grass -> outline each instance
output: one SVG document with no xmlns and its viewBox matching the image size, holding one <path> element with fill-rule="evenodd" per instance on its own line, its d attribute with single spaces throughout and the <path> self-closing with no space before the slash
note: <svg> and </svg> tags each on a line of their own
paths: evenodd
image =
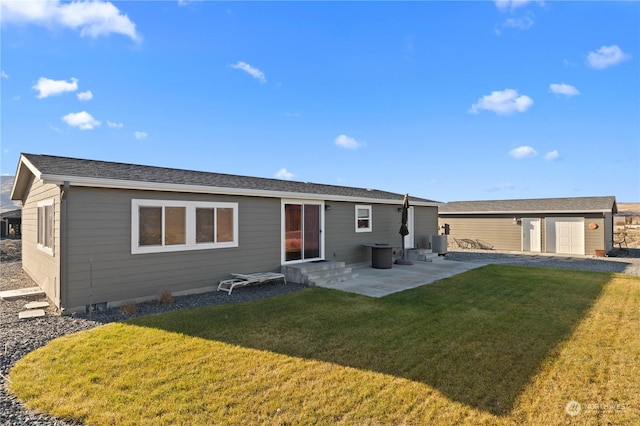
<svg viewBox="0 0 640 426">
<path fill-rule="evenodd" d="M 640 278 L 624 275 L 492 265 L 412 290 L 377 299 L 318 288 L 249 303 L 209 307 L 138 318 L 59 338 L 20 360 L 10 373 L 10 389 L 30 406 L 63 418 L 97 425 L 210 424 L 526 424 L 593 423 L 640 424 Z M 579 402 L 581 410 L 577 416 L 569 416 L 564 408 L 571 401 Z"/>
</svg>

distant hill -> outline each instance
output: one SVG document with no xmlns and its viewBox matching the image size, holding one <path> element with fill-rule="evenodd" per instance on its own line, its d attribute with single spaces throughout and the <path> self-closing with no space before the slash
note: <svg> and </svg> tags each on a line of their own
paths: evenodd
<svg viewBox="0 0 640 426">
<path fill-rule="evenodd" d="M 10 196 L 14 178 L 14 176 L 0 176 L 0 212 L 10 211 L 13 210 L 20 209 L 21 205 L 18 203 L 14 203 L 10 198 Z"/>
<path fill-rule="evenodd" d="M 618 215 L 625 216 L 640 216 L 640 203 L 617 203 L 618 211 Z"/>
</svg>

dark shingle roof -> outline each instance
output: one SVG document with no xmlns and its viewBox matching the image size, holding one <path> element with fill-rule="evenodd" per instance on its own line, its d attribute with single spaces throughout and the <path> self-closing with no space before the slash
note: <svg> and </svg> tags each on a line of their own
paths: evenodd
<svg viewBox="0 0 640 426">
<path fill-rule="evenodd" d="M 304 194 L 326 195 L 328 200 L 333 196 L 367 199 L 393 200 L 402 201 L 403 195 L 379 190 L 274 179 L 168 168 L 112 162 L 43 155 L 27 154 L 22 154 L 42 175 L 109 180 L 118 181 L 210 187 L 215 188 L 229 188 L 249 190 Z M 409 197 L 413 202 L 436 203 L 436 201 L 414 197 Z"/>
<path fill-rule="evenodd" d="M 611 211 L 615 213 L 617 210 L 614 196 L 603 196 L 599 197 L 548 198 L 534 199 L 496 200 L 472 201 L 464 201 L 450 202 L 440 207 L 439 214 L 488 213 L 503 213 L 562 212 L 594 212 Z"/>
<path fill-rule="evenodd" d="M 21 218 L 21 214 L 22 210 L 21 209 L 17 209 L 15 210 L 7 211 L 0 213 L 0 218 L 5 219 L 10 219 Z"/>
</svg>

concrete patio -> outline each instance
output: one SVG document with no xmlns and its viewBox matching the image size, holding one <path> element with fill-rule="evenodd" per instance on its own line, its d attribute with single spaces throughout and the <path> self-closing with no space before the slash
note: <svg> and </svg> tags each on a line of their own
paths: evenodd
<svg viewBox="0 0 640 426">
<path fill-rule="evenodd" d="M 355 278 L 341 282 L 324 285 L 322 287 L 345 291 L 378 298 L 426 284 L 483 266 L 483 263 L 472 263 L 444 260 L 440 260 L 432 262 L 423 262 L 417 261 L 412 265 L 403 265 L 393 264 L 392 269 L 376 269 L 368 265 L 355 266 L 352 271 L 359 275 Z"/>
</svg>

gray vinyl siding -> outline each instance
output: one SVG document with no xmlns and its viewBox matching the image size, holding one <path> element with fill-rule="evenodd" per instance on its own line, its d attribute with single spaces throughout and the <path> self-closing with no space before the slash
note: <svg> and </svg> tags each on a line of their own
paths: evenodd
<svg viewBox="0 0 640 426">
<path fill-rule="evenodd" d="M 440 226 L 444 226 L 445 222 L 450 225 L 450 234 L 448 240 L 450 247 L 454 248 L 458 247 L 454 239 L 470 239 L 474 240 L 478 239 L 491 245 L 497 250 L 514 251 L 520 251 L 522 247 L 522 230 L 521 225 L 513 222 L 513 216 L 496 216 L 450 217 L 441 215 L 439 222 Z"/>
<path fill-rule="evenodd" d="M 331 210 L 325 212 L 325 242 L 326 246 L 325 255 L 326 259 L 342 261 L 348 264 L 364 263 L 370 261 L 370 253 L 371 249 L 363 246 L 364 243 L 386 243 L 400 245 L 401 239 L 398 233 L 401 217 L 397 210 L 397 206 L 370 204 L 360 204 L 372 206 L 372 232 L 355 232 L 355 203 L 327 201 L 326 205 L 331 205 Z M 396 224 L 398 229 L 394 229 Z"/>
<path fill-rule="evenodd" d="M 228 278 L 232 272 L 278 271 L 281 266 L 282 223 L 282 199 L 275 198 L 144 191 L 74 187 L 67 189 L 62 206 L 60 187 L 35 182 L 26 190 L 23 212 L 23 265 L 25 270 L 45 291 L 58 307 L 71 311 L 82 309 L 87 305 L 152 298 L 164 291 L 180 293 L 214 289 L 220 280 Z M 175 200 L 238 203 L 238 247 L 142 254 L 131 254 L 131 217 L 132 199 Z M 372 204 L 373 232 L 355 233 L 355 203 L 326 201 L 333 208 L 325 212 L 324 238 L 326 259 L 343 261 L 349 264 L 370 262 L 370 250 L 362 243 L 387 243 L 401 247 L 399 205 Z M 54 256 L 37 249 L 37 202 L 54 199 Z M 414 207 L 415 245 L 427 247 L 429 235 L 437 233 L 437 207 Z"/>
<path fill-rule="evenodd" d="M 24 270 L 45 292 L 47 296 L 56 306 L 60 307 L 60 255 L 61 251 L 60 244 L 60 189 L 55 185 L 49 184 L 45 185 L 33 179 L 23 199 L 22 220 L 22 265 Z M 54 239 L 53 256 L 37 247 L 37 206 L 40 201 L 54 200 Z"/>
<path fill-rule="evenodd" d="M 212 289 L 223 279 L 229 278 L 232 272 L 249 273 L 263 271 L 278 271 L 281 266 L 281 235 L 282 199 L 273 198 L 194 194 L 72 187 L 66 195 L 67 221 L 65 269 L 66 273 L 66 308 L 73 310 L 92 304 L 115 302 L 156 297 L 163 291 L 175 292 L 188 292 L 200 289 Z M 239 247 L 141 254 L 131 254 L 131 199 L 199 201 L 238 203 L 239 233 Z M 355 233 L 355 203 L 326 201 L 332 209 L 324 212 L 325 218 L 324 234 L 326 259 L 343 261 L 350 264 L 370 261 L 370 250 L 361 244 L 384 242 L 400 246 L 402 241 L 399 232 L 401 216 L 397 205 L 372 204 L 373 232 Z M 428 242 L 428 235 L 437 231 L 437 207 L 415 207 L 416 241 Z"/>
<path fill-rule="evenodd" d="M 595 255 L 595 250 L 606 250 L 606 242 L 605 233 L 606 223 L 605 218 L 600 215 L 597 217 L 592 217 L 586 216 L 584 225 L 585 247 L 585 255 Z M 598 227 L 595 229 L 590 229 L 588 225 L 594 222 Z"/>
<path fill-rule="evenodd" d="M 430 248 L 430 235 L 439 235 L 438 212 L 438 207 L 414 207 L 414 229 L 415 237 L 414 242 L 416 248 Z"/>
<path fill-rule="evenodd" d="M 331 210 L 325 212 L 325 242 L 326 246 L 325 255 L 326 259 L 342 261 L 348 264 L 354 264 L 370 262 L 371 258 L 371 248 L 361 245 L 367 243 L 386 243 L 399 247 L 395 252 L 399 256 L 402 239 L 399 232 L 401 224 L 401 212 L 398 211 L 399 205 L 390 205 L 372 204 L 372 232 L 355 232 L 355 203 L 326 201 L 326 204 L 331 206 Z M 437 233 L 437 207 L 416 207 L 414 209 L 414 222 L 415 242 L 421 247 L 428 247 L 429 235 Z"/>
<path fill-rule="evenodd" d="M 233 272 L 247 273 L 261 271 L 277 271 L 280 266 L 280 199 L 134 191 L 72 187 L 68 193 L 67 247 L 66 268 L 67 307 L 73 309 L 90 304 L 119 301 L 157 296 L 163 291 L 176 292 L 185 292 L 213 286 Z M 131 203 L 132 199 L 232 202 L 238 202 L 239 224 L 239 247 L 145 254 L 131 254 Z"/>
<path fill-rule="evenodd" d="M 605 242 L 604 247 L 607 252 L 613 249 L 613 240 L 614 224 L 613 226 L 614 217 L 613 213 L 606 213 L 604 220 L 604 230 L 603 228 Z"/>
</svg>

